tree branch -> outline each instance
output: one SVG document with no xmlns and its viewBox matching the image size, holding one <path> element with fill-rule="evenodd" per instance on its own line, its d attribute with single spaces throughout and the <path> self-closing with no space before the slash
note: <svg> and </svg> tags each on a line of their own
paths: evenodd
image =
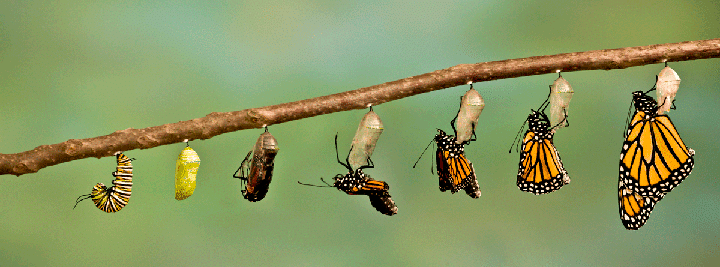
<svg viewBox="0 0 720 267">
<path fill-rule="evenodd" d="M 84 139 L 73 139 L 53 145 L 42 145 L 32 150 L 13 154 L 0 154 L 0 174 L 10 174 L 19 175 L 36 172 L 46 167 L 83 158 L 112 156 L 114 152 L 149 148 L 181 142 L 185 139 L 208 139 L 220 134 L 307 118 L 324 114 L 365 108 L 370 104 L 375 105 L 419 94 L 470 83 L 551 73 L 556 71 L 569 72 L 584 70 L 602 70 L 620 69 L 664 62 L 682 61 L 720 57 L 720 39 L 706 40 L 571 53 L 461 65 L 399 80 L 331 95 L 276 105 L 231 112 L 213 112 L 205 117 L 141 129 L 125 129 L 103 136 Z"/>
</svg>

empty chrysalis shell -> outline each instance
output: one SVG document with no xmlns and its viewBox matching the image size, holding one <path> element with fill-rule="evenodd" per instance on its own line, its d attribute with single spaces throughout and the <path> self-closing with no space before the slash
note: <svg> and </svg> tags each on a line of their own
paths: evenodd
<svg viewBox="0 0 720 267">
<path fill-rule="evenodd" d="M 245 190 L 242 190 L 244 198 L 252 202 L 261 201 L 266 195 L 271 181 L 274 168 L 274 159 L 279 150 L 277 141 L 273 136 L 273 135 L 266 131 L 259 137 L 255 144 L 249 172 L 249 176 L 243 178 L 247 181 Z"/>
<path fill-rule="evenodd" d="M 180 200 L 184 200 L 193 194 L 196 187 L 196 177 L 198 169 L 199 169 L 200 161 L 198 154 L 192 149 L 187 147 L 181 151 L 176 164 L 175 181 L 175 199 Z"/>
<path fill-rule="evenodd" d="M 556 129 L 559 128 L 566 127 L 568 124 L 566 118 L 569 112 L 569 104 L 574 93 L 573 89 L 567 81 L 562 77 L 558 77 L 551 86 L 551 90 L 549 102 L 550 110 L 549 119 L 551 128 L 557 125 Z"/>
<path fill-rule="evenodd" d="M 367 164 L 368 158 L 372 155 L 379 137 L 384 129 L 383 124 L 379 117 L 372 109 L 362 118 L 352 142 L 352 148 L 349 155 L 349 163 L 352 169 L 356 169 Z"/>
<path fill-rule="evenodd" d="M 461 144 L 471 139 L 481 113 L 485 105 L 484 101 L 479 92 L 472 88 L 472 87 L 467 91 L 462 98 L 461 103 L 456 122 L 456 143 Z"/>
<path fill-rule="evenodd" d="M 675 96 L 679 88 L 679 85 L 681 80 L 676 72 L 668 66 L 662 69 L 658 76 L 656 84 L 657 98 L 657 102 L 659 106 L 658 110 L 658 114 L 662 114 L 670 109 Z"/>
</svg>

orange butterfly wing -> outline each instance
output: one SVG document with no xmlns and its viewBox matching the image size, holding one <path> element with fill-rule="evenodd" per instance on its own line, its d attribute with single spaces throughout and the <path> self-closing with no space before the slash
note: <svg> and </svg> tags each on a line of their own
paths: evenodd
<svg viewBox="0 0 720 267">
<path fill-rule="evenodd" d="M 657 115 L 640 111 L 636 111 L 629 125 L 627 135 L 621 151 L 619 177 L 630 190 L 646 197 L 658 197 L 668 193 L 685 179 L 691 172 L 694 166 L 694 150 L 687 148 L 667 115 Z"/>
<path fill-rule="evenodd" d="M 665 196 L 661 194 L 656 197 L 645 197 L 629 189 L 624 183 L 622 179 L 619 179 L 618 192 L 619 207 L 620 219 L 627 230 L 637 230 L 645 224 L 656 203 L 660 201 Z"/>
<path fill-rule="evenodd" d="M 554 146 L 551 138 L 540 138 L 534 131 L 527 131 L 523 139 L 519 168 L 517 179 L 517 185 L 520 190 L 532 193 L 536 195 L 549 193 L 555 191 L 570 182 L 568 175 L 564 168 L 558 152 Z"/>
</svg>

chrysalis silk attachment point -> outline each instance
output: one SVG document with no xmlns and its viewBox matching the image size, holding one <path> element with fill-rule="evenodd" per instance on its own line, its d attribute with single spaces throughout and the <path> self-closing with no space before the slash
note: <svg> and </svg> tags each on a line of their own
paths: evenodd
<svg viewBox="0 0 720 267">
<path fill-rule="evenodd" d="M 371 110 L 365 114 L 360 123 L 352 142 L 352 148 L 349 157 L 349 163 L 352 169 L 356 169 L 367 164 L 367 159 L 372 155 L 379 137 L 384 129 L 383 123 L 375 112 Z"/>
<path fill-rule="evenodd" d="M 658 114 L 662 114 L 670 109 L 670 108 L 678 90 L 679 86 L 681 80 L 678 75 L 674 70 L 669 67 L 664 67 L 661 71 L 658 76 L 656 84 L 657 98 L 657 103 L 660 105 L 657 112 Z"/>
<path fill-rule="evenodd" d="M 200 163 L 199 155 L 190 147 L 185 147 L 181 152 L 176 163 L 175 182 L 175 200 L 183 200 L 189 197 L 193 194 L 196 187 L 196 177 Z"/>
<path fill-rule="evenodd" d="M 456 143 L 460 144 L 471 139 L 481 113 L 485 105 L 484 101 L 479 92 L 472 88 L 466 92 L 462 98 L 461 104 L 456 123 Z"/>
<path fill-rule="evenodd" d="M 241 178 L 240 179 L 246 180 L 245 190 L 242 190 L 244 198 L 252 202 L 260 201 L 266 196 L 271 182 L 274 168 L 274 160 L 279 150 L 278 143 L 272 134 L 266 131 L 258 138 L 254 147 L 252 158 L 250 166 L 249 175 Z"/>
<path fill-rule="evenodd" d="M 551 86 L 551 90 L 549 103 L 550 109 L 549 119 L 550 123 L 550 127 L 557 125 L 556 129 L 564 127 L 568 125 L 567 121 L 564 121 L 569 112 L 569 104 L 574 93 L 573 89 L 567 81 L 562 77 L 558 77 Z"/>
</svg>

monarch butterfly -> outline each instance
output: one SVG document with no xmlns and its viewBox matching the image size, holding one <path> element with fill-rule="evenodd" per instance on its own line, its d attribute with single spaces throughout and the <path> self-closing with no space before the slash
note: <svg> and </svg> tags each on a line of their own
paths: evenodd
<svg viewBox="0 0 720 267">
<path fill-rule="evenodd" d="M 627 188 L 622 179 L 619 179 L 618 184 L 618 193 L 620 217 L 623 224 L 628 230 L 637 230 L 645 224 L 656 203 L 660 201 L 664 196 L 664 194 L 660 194 L 656 197 L 644 197 L 635 192 L 634 192 Z"/>
<path fill-rule="evenodd" d="M 550 125 L 556 125 L 555 129 L 569 126 L 568 122 L 565 118 L 569 111 L 569 104 L 574 93 L 573 89 L 567 81 L 559 73 L 559 76 L 550 87 L 550 113 L 549 117 Z"/>
<path fill-rule="evenodd" d="M 184 200 L 193 194 L 196 187 L 196 178 L 200 163 L 200 159 L 197 153 L 189 146 L 182 150 L 176 162 L 175 183 L 175 200 Z"/>
<path fill-rule="evenodd" d="M 485 105 L 484 101 L 481 95 L 473 87 L 470 83 L 470 89 L 462 96 L 461 101 L 460 108 L 456 117 L 450 125 L 456 125 L 456 143 L 461 144 L 472 139 L 475 128 L 477 125 L 479 117 Z"/>
<path fill-rule="evenodd" d="M 659 198 L 668 193 L 685 179 L 691 172 L 694 166 L 694 157 L 695 151 L 686 147 L 670 119 L 667 115 L 657 113 L 659 107 L 654 99 L 646 94 L 656 88 L 654 87 L 647 92 L 637 91 L 633 92 L 633 100 L 635 111 L 628 125 L 620 156 L 619 178 L 625 185 L 627 189 L 644 197 Z"/>
<path fill-rule="evenodd" d="M 464 146 L 468 141 L 457 144 L 454 136 L 447 135 L 444 131 L 437 129 L 438 133 L 433 139 L 437 144 L 436 156 L 437 166 L 437 173 L 439 177 L 439 188 L 442 193 L 449 190 L 454 194 L 463 188 L 469 196 L 473 198 L 478 198 L 481 194 L 473 165 L 467 159 L 464 154 Z M 475 141 L 472 138 L 470 141 Z"/>
<path fill-rule="evenodd" d="M 524 135 L 522 142 L 520 157 L 519 169 L 517 177 L 517 185 L 520 190 L 538 195 L 552 192 L 569 183 L 570 179 L 563 165 L 559 154 L 553 143 L 553 131 L 558 126 L 550 127 L 550 123 L 545 111 L 548 105 L 549 96 L 537 111 L 532 109 L 526 121 L 528 128 Z"/>
<path fill-rule="evenodd" d="M 338 174 L 333 178 L 334 183 L 331 185 L 321 178 L 321 181 L 327 186 L 320 186 L 298 182 L 302 185 L 320 187 L 333 187 L 350 195 L 365 195 L 369 196 L 372 206 L 378 211 L 386 215 L 391 216 L 397 213 L 397 208 L 389 193 L 389 186 L 386 182 L 372 179 L 369 175 L 365 174 L 362 169 L 375 167 L 371 160 L 367 157 L 367 164 L 353 170 L 349 162 L 350 153 L 344 162 L 340 161 L 337 146 L 337 134 L 335 138 L 336 157 L 338 162 L 344 167 L 348 169 L 348 173 L 344 174 Z"/>
<path fill-rule="evenodd" d="M 274 160 L 279 150 L 278 143 L 276 139 L 269 133 L 266 126 L 265 131 L 257 140 L 253 150 L 250 151 L 242 162 L 240 166 L 233 176 L 234 178 L 238 178 L 245 182 L 245 189 L 241 191 L 244 198 L 251 202 L 256 202 L 262 200 L 267 194 L 271 181 L 274 168 Z M 254 153 L 251 160 L 249 156 Z M 242 173 L 238 176 L 238 172 Z"/>
<path fill-rule="evenodd" d="M 90 194 L 82 195 L 76 200 L 75 208 L 80 201 L 91 198 L 95 204 L 100 210 L 110 213 L 117 212 L 127 205 L 131 196 L 132 179 L 133 175 L 133 168 L 131 162 L 135 158 L 131 159 L 129 158 L 121 152 L 117 152 L 116 154 L 117 166 L 116 171 L 111 174 L 116 177 L 113 182 L 114 186 L 107 188 L 103 183 L 99 183 L 94 186 Z"/>
<path fill-rule="evenodd" d="M 365 114 L 362 118 L 352 142 L 352 146 L 349 158 L 349 163 L 352 168 L 357 168 L 365 164 L 374 151 L 377 142 L 384 129 L 383 124 L 378 115 L 372 110 L 372 106 L 370 106 L 370 111 Z"/>
</svg>

